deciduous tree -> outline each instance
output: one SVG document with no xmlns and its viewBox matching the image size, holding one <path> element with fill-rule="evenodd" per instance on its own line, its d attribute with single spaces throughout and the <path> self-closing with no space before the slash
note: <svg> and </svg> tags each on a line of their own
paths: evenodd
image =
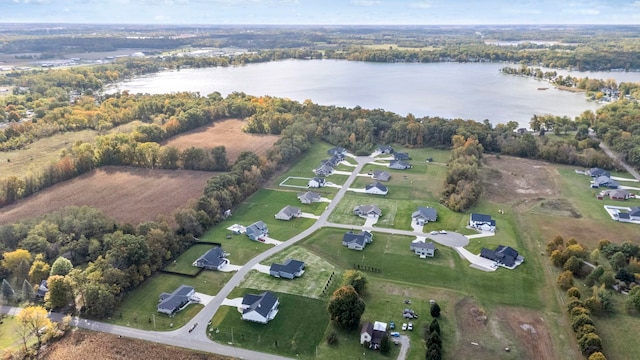
<svg viewBox="0 0 640 360">
<path fill-rule="evenodd" d="M 360 297 L 353 287 L 353 286 L 348 285 L 346 286 L 342 286 L 333 293 L 328 305 L 328 310 L 331 318 L 337 325 L 346 329 L 356 329 L 359 324 L 361 316 L 364 312 L 366 307 L 365 302 Z"/>
<path fill-rule="evenodd" d="M 47 310 L 40 306 L 30 306 L 25 308 L 16 315 L 17 321 L 17 330 L 21 337 L 23 342 L 25 353 L 27 350 L 27 343 L 31 334 L 35 335 L 37 340 L 37 349 L 39 349 L 41 345 L 42 337 L 45 331 L 52 326 L 52 324 L 47 315 Z"/>
<path fill-rule="evenodd" d="M 362 294 L 365 290 L 368 284 L 368 280 L 366 276 L 363 272 L 355 270 L 347 270 L 343 275 L 343 285 L 350 285 L 354 287 L 358 294 Z"/>
<path fill-rule="evenodd" d="M 69 260 L 64 257 L 60 256 L 54 262 L 51 267 L 50 274 L 50 276 L 57 275 L 65 276 L 69 274 L 69 272 L 73 269 L 73 265 L 70 260 Z"/>
</svg>

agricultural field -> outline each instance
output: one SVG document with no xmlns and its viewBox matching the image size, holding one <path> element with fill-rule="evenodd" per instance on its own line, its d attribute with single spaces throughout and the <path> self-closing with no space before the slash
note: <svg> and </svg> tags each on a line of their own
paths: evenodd
<svg viewBox="0 0 640 360">
<path fill-rule="evenodd" d="M 251 151 L 259 155 L 265 155 L 267 150 L 280 138 L 275 135 L 271 135 L 251 134 L 243 132 L 244 121 L 237 119 L 227 119 L 229 120 L 219 121 L 207 126 L 201 127 L 171 138 L 160 144 L 164 146 L 172 146 L 177 148 L 181 151 L 191 147 L 202 148 L 213 148 L 217 146 L 225 146 L 227 157 L 230 164 L 234 163 L 241 151 Z"/>
<path fill-rule="evenodd" d="M 176 209 L 185 206 L 190 200 L 200 198 L 207 180 L 216 173 L 196 171 L 148 169 L 110 166 L 101 168 L 53 186 L 4 208 L 0 215 L 0 224 L 16 222 L 22 219 L 46 214 L 70 205 L 95 207 L 119 222 L 135 224 L 155 219 L 160 216 L 165 218 L 171 223 L 175 222 L 171 213 Z"/>
</svg>

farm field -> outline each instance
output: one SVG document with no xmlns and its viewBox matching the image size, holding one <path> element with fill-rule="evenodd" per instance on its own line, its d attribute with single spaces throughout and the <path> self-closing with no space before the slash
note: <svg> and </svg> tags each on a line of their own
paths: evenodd
<svg viewBox="0 0 640 360">
<path fill-rule="evenodd" d="M 163 146 L 172 146 L 177 148 L 181 151 L 191 147 L 202 148 L 213 148 L 217 146 L 225 146 L 227 157 L 230 164 L 234 163 L 241 151 L 251 151 L 259 155 L 265 155 L 267 150 L 280 138 L 275 135 L 267 135 L 251 134 L 243 132 L 244 121 L 237 119 L 226 119 L 228 120 L 218 121 L 210 125 L 198 128 L 174 137 L 162 143 Z"/>
<path fill-rule="evenodd" d="M 196 171 L 174 170 L 151 170 L 147 169 L 109 166 L 101 168 L 53 186 L 25 199 L 3 208 L 0 214 L 0 224 L 15 222 L 25 218 L 39 216 L 71 205 L 95 207 L 119 222 L 135 224 L 150 220 L 154 220 L 159 216 L 164 216 L 170 223 L 174 222 L 172 212 L 188 203 L 188 201 L 200 197 L 206 183 L 216 173 Z"/>
</svg>

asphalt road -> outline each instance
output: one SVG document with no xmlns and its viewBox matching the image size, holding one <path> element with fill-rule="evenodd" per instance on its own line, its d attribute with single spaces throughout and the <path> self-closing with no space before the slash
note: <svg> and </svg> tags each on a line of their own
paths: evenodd
<svg viewBox="0 0 640 360">
<path fill-rule="evenodd" d="M 286 241 L 269 249 L 250 260 L 238 270 L 213 299 L 192 319 L 183 327 L 172 331 L 164 332 L 142 330 L 90 320 L 74 318 L 72 325 L 82 328 L 97 331 L 169 345 L 229 356 L 243 359 L 268 360 L 282 360 L 290 358 L 235 347 L 230 344 L 222 344 L 209 340 L 206 333 L 208 322 L 222 305 L 223 301 L 234 288 L 238 286 L 253 266 L 309 236 L 320 228 L 328 226 L 332 227 L 356 230 L 365 230 L 377 232 L 413 236 L 426 236 L 426 234 L 419 232 L 382 228 L 357 226 L 329 223 L 327 219 L 361 171 L 364 165 L 375 160 L 370 157 L 356 157 L 358 164 L 333 199 L 319 218 L 312 226 Z M 428 236 L 434 241 L 446 246 L 453 247 L 464 246 L 468 244 L 468 239 L 462 235 L 455 233 Z M 21 308 L 0 306 L 0 311 L 9 314 L 16 314 Z M 65 314 L 50 313 L 50 318 L 55 321 L 60 321 Z M 402 349 L 408 349 L 408 338 L 402 340 Z M 192 333 L 188 331 L 194 324 L 198 324 Z M 400 353 L 402 357 L 406 356 L 406 350 Z"/>
</svg>

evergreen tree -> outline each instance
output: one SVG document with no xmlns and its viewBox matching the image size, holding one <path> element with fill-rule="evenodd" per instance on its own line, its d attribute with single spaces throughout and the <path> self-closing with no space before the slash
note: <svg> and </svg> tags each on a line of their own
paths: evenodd
<svg viewBox="0 0 640 360">
<path fill-rule="evenodd" d="M 433 303 L 431 306 L 430 313 L 432 317 L 437 318 L 440 316 L 441 309 L 439 305 L 437 303 Z"/>
<path fill-rule="evenodd" d="M 8 302 L 13 300 L 15 295 L 15 292 L 12 287 L 6 279 L 3 279 L 1 287 L 2 295 L 3 299 Z"/>
<path fill-rule="evenodd" d="M 22 300 L 25 301 L 32 301 L 35 295 L 34 292 L 34 288 L 31 283 L 27 280 L 26 279 L 23 281 L 22 290 Z"/>
</svg>

